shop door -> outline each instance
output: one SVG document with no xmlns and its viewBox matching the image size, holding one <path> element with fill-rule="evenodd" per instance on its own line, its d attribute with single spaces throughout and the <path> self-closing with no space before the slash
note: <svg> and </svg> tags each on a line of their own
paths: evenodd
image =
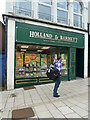
<svg viewBox="0 0 90 120">
<path fill-rule="evenodd" d="M 84 50 L 82 49 L 76 49 L 76 76 L 78 77 L 82 77 L 83 79 L 84 75 Z"/>
</svg>

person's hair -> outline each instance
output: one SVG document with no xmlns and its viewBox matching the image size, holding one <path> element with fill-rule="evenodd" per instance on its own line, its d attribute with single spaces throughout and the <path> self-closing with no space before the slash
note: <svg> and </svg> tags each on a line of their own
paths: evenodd
<svg viewBox="0 0 90 120">
<path fill-rule="evenodd" d="M 57 58 L 57 60 L 61 59 L 61 56 Z"/>
</svg>

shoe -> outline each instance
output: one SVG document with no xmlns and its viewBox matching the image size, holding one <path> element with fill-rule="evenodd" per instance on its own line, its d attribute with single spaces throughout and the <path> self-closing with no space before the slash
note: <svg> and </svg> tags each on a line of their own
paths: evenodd
<svg viewBox="0 0 90 120">
<path fill-rule="evenodd" d="M 57 93 L 55 95 L 56 96 L 59 94 Z M 54 92 L 53 95 L 54 96 Z"/>
<path fill-rule="evenodd" d="M 60 95 L 54 95 L 54 97 L 60 97 Z"/>
</svg>

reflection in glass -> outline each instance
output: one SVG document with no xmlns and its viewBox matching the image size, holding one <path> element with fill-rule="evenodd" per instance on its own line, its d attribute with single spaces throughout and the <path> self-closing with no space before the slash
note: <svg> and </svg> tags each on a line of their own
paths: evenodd
<svg viewBox="0 0 90 120">
<path fill-rule="evenodd" d="M 23 0 L 19 1 L 21 0 L 16 0 L 14 7 L 14 11 L 16 14 L 23 15 L 31 17 L 32 15 L 32 6 L 31 1 L 27 0 Z"/>
<path fill-rule="evenodd" d="M 57 7 L 59 7 L 67 10 L 67 0 L 62 0 L 64 1 L 57 0 Z"/>
<path fill-rule="evenodd" d="M 52 7 L 48 6 L 42 4 L 38 4 L 38 16 L 40 19 L 47 20 L 51 21 L 51 8 Z"/>
<path fill-rule="evenodd" d="M 74 15 L 74 26 L 81 27 L 82 27 L 82 16 L 75 14 Z"/>
<path fill-rule="evenodd" d="M 74 8 L 73 6 L 74 12 L 73 16 L 74 18 L 74 26 L 81 27 L 82 29 L 82 6 L 80 2 L 78 1 L 74 1 Z"/>
<path fill-rule="evenodd" d="M 68 24 L 68 13 L 67 0 L 62 1 L 58 0 L 57 3 L 57 22 L 60 23 L 64 24 Z"/>
<path fill-rule="evenodd" d="M 79 13 L 82 14 L 82 6 L 80 2 L 76 1 L 74 1 L 74 11 L 75 13 Z"/>
<path fill-rule="evenodd" d="M 68 16 L 68 12 L 64 11 L 58 9 L 57 12 L 57 21 L 61 23 L 66 24 L 68 23 L 68 18 L 67 20 Z"/>
</svg>

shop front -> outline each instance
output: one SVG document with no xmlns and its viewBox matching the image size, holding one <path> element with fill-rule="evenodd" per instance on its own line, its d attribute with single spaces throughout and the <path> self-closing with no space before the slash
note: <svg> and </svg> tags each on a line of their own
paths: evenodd
<svg viewBox="0 0 90 120">
<path fill-rule="evenodd" d="M 53 82 L 53 81 L 48 79 L 46 75 L 46 72 L 48 68 L 58 56 L 61 56 L 62 58 L 62 75 L 61 80 L 72 80 L 76 79 L 76 70 L 77 72 L 76 63 L 76 51 L 77 49 L 81 49 L 84 50 L 84 34 L 79 33 L 75 32 L 62 30 L 48 27 L 38 25 L 23 23 L 19 22 L 15 22 L 15 50 L 14 69 L 14 88 L 27 86 L 39 84 L 43 84 Z"/>
</svg>

